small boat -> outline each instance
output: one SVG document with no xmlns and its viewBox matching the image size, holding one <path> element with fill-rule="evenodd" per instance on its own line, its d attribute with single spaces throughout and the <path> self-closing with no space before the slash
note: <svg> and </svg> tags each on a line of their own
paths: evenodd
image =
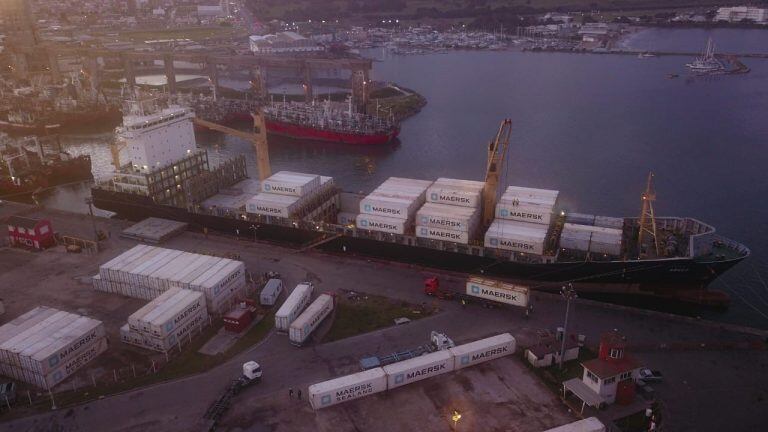
<svg viewBox="0 0 768 432">
<path fill-rule="evenodd" d="M 693 72 L 703 74 L 712 74 L 725 72 L 726 68 L 725 66 L 715 55 L 715 45 L 711 37 L 709 39 L 705 51 L 701 56 L 697 58 L 692 62 L 685 65 Z"/>
<path fill-rule="evenodd" d="M 679 74 L 671 73 L 667 75 L 667 78 L 672 79 L 679 77 Z"/>
</svg>

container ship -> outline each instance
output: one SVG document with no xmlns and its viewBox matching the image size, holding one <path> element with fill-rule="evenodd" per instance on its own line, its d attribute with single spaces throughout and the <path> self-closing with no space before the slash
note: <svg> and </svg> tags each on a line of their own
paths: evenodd
<svg viewBox="0 0 768 432">
<path fill-rule="evenodd" d="M 751 254 L 748 247 L 719 235 L 713 226 L 689 217 L 654 217 L 651 178 L 642 199 L 643 209 L 640 217 L 617 218 L 570 213 L 560 206 L 558 191 L 512 186 L 503 189 L 497 182 L 508 142 L 503 139 L 506 121 L 489 147 L 488 171 L 484 182 L 444 178 L 433 181 L 392 177 L 366 196 L 342 191 L 332 178 L 319 175 L 283 171 L 254 180 L 248 178 L 243 156 L 210 167 L 205 151 L 195 149 L 191 112 L 179 109 L 129 118 L 121 133 L 132 160 L 119 166 L 112 177 L 96 184 L 92 190 L 95 205 L 132 221 L 152 216 L 188 222 L 190 227 L 335 253 L 352 254 L 526 283 L 534 289 L 559 290 L 564 283 L 572 283 L 580 291 L 651 295 L 714 305 L 728 304 L 725 294 L 706 289 L 713 280 Z M 159 152 L 165 159 L 151 161 L 151 152 Z"/>
<path fill-rule="evenodd" d="M 37 138 L 31 138 L 19 141 L 10 139 L 6 136 L 0 136 L 0 154 L 2 158 L 2 164 L 0 168 L 0 199 L 23 202 L 33 202 L 33 194 L 51 187 L 70 183 L 93 180 L 90 155 L 83 155 L 74 157 L 58 148 L 55 152 L 46 150 L 41 140 Z"/>
<path fill-rule="evenodd" d="M 356 145 L 380 145 L 392 142 L 399 135 L 399 125 L 392 119 L 354 112 L 350 100 L 347 109 L 335 108 L 329 100 L 323 103 L 300 103 L 292 102 L 272 103 L 263 109 L 267 132 L 271 134 L 285 136 L 289 138 L 342 143 Z"/>
</svg>

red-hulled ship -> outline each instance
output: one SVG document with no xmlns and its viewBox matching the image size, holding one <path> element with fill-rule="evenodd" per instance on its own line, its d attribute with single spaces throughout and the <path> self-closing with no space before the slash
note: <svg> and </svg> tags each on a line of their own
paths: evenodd
<svg viewBox="0 0 768 432">
<path fill-rule="evenodd" d="M 268 133 L 299 139 L 315 140 L 360 145 L 377 145 L 386 144 L 394 140 L 399 133 L 399 125 L 392 119 L 353 112 L 350 106 L 347 110 L 335 108 L 328 102 L 322 103 L 284 103 L 274 103 L 263 109 L 266 126 Z"/>
</svg>

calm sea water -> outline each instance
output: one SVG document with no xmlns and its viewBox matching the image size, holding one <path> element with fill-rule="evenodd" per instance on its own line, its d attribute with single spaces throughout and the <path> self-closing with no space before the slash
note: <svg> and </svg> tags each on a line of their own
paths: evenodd
<svg viewBox="0 0 768 432">
<path fill-rule="evenodd" d="M 514 122 L 505 183 L 561 190 L 561 206 L 570 211 L 617 216 L 638 215 L 641 195 L 648 170 L 656 172 L 657 215 L 692 216 L 715 225 L 720 233 L 747 244 L 754 254 L 712 286 L 730 292 L 734 302 L 728 312 L 686 311 L 710 318 L 768 328 L 768 262 L 768 119 L 768 60 L 743 59 L 753 72 L 746 75 L 703 78 L 687 76 L 683 65 L 691 59 L 677 56 L 641 59 L 631 56 L 509 52 L 458 52 L 419 56 L 385 56 L 380 52 L 371 53 L 382 61 L 375 63 L 374 79 L 394 82 L 422 93 L 429 101 L 421 113 L 403 123 L 399 144 L 385 147 L 359 148 L 339 145 L 275 142 L 269 151 L 274 170 L 287 169 L 332 175 L 348 191 L 369 191 L 390 175 L 428 179 L 444 176 L 481 180 L 484 173 L 487 143 L 504 117 Z M 700 51 L 710 35 L 727 52 L 768 52 L 768 30 L 646 30 L 629 37 L 624 44 L 643 50 Z M 246 153 L 253 168 L 256 162 L 248 142 L 207 133 L 199 137 L 199 143 L 210 149 L 212 159 Z M 74 152 L 91 152 L 96 161 L 108 161 L 109 153 L 102 142 L 109 137 L 80 137 L 69 140 Z M 68 190 L 47 200 L 52 205 L 69 206 L 80 191 Z M 109 171 L 105 163 L 96 170 Z M 669 79 L 668 74 L 680 74 L 679 78 Z"/>
</svg>

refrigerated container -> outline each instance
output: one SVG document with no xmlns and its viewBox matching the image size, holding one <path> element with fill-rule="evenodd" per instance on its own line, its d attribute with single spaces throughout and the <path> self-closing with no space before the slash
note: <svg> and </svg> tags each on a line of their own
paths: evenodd
<svg viewBox="0 0 768 432">
<path fill-rule="evenodd" d="M 260 304 L 264 306 L 274 306 L 283 289 L 283 283 L 281 279 L 269 279 L 266 283 L 260 294 Z"/>
<path fill-rule="evenodd" d="M 468 232 L 424 226 L 417 225 L 415 231 L 417 237 L 421 238 L 425 238 L 452 242 L 462 244 L 469 244 L 469 236 Z"/>
<path fill-rule="evenodd" d="M 275 327 L 278 332 L 288 332 L 289 326 L 309 304 L 312 296 L 313 288 L 313 283 L 306 282 L 297 285 L 275 314 Z"/>
<path fill-rule="evenodd" d="M 539 224 L 511 221 L 499 219 L 495 219 L 486 232 L 484 245 L 487 247 L 508 250 L 516 252 L 528 253 L 540 255 L 543 254 L 544 246 L 548 230 L 548 226 Z"/>
<path fill-rule="evenodd" d="M 289 340 L 295 345 L 301 345 L 307 340 L 310 335 L 332 311 L 334 307 L 334 302 L 333 297 L 327 294 L 322 294 L 303 311 L 289 326 Z"/>
<path fill-rule="evenodd" d="M 301 197 L 309 194 L 316 190 L 321 184 L 321 179 L 319 175 L 301 173 L 286 171 L 279 171 L 261 182 L 261 191 L 267 193 Z"/>
<path fill-rule="evenodd" d="M 466 294 L 472 296 L 495 301 L 515 306 L 524 307 L 528 307 L 530 300 L 530 289 L 526 286 L 508 283 L 500 281 L 472 276 L 466 281 Z"/>
<path fill-rule="evenodd" d="M 316 410 L 381 392 L 387 390 L 387 377 L 382 368 L 376 368 L 311 385 L 308 390 L 308 397 L 312 408 Z"/>
<path fill-rule="evenodd" d="M 283 195 L 267 193 L 260 193 L 247 201 L 246 208 L 247 213 L 287 218 L 291 217 L 300 209 L 301 203 L 301 197 L 295 196 Z"/>
<path fill-rule="evenodd" d="M 510 333 L 505 333 L 454 347 L 448 350 L 454 358 L 454 369 L 456 370 L 475 365 L 487 361 L 514 354 L 516 347 L 516 340 Z"/>
<path fill-rule="evenodd" d="M 396 218 L 364 214 L 359 214 L 356 218 L 356 224 L 357 228 L 397 234 L 405 234 L 411 224 L 408 220 Z"/>
<path fill-rule="evenodd" d="M 454 367 L 454 362 L 453 357 L 449 351 L 445 350 L 443 351 L 438 351 L 396 363 L 384 366 L 383 369 L 387 377 L 387 388 L 389 390 L 428 378 L 446 373 L 452 371 Z"/>
</svg>

